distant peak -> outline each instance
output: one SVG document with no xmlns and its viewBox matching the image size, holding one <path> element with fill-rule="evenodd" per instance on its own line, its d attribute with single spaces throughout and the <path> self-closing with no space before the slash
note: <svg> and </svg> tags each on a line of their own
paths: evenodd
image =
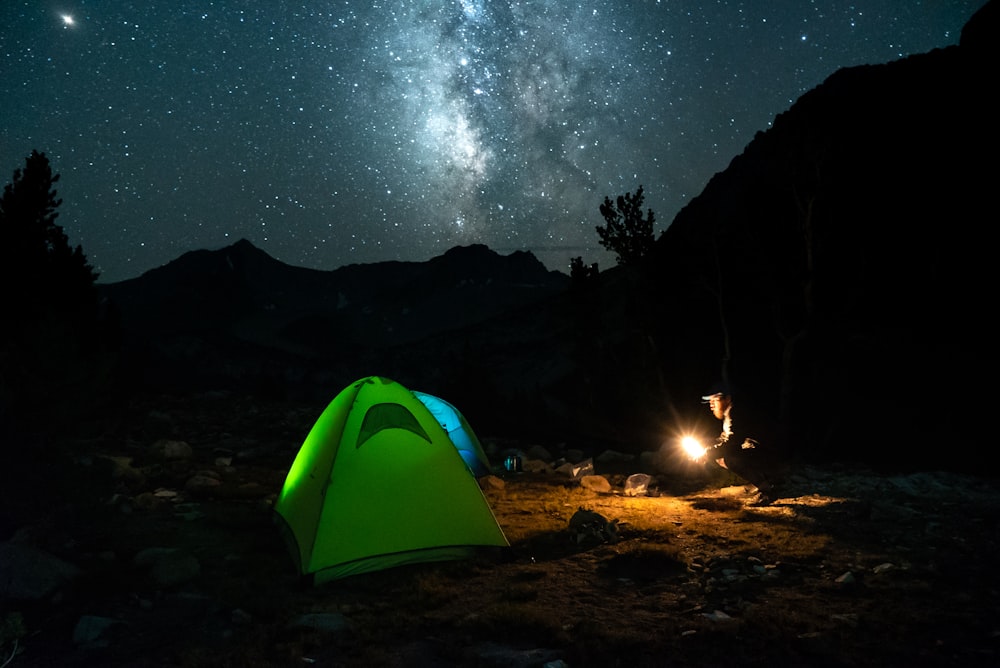
<svg viewBox="0 0 1000 668">
<path fill-rule="evenodd" d="M 252 249 L 257 250 L 257 247 L 251 242 L 245 238 L 241 238 L 241 239 L 230 246 L 234 249 L 244 250 L 248 250 Z"/>
<path fill-rule="evenodd" d="M 480 256 L 487 255 L 494 256 L 499 255 L 484 244 L 472 244 L 467 246 L 456 246 L 449 249 L 444 253 L 444 257 L 469 256 Z"/>
</svg>

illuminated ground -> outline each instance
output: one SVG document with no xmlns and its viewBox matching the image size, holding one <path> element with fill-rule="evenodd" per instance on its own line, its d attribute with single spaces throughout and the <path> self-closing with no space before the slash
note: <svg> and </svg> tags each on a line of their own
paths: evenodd
<svg viewBox="0 0 1000 668">
<path fill-rule="evenodd" d="M 655 496 L 627 497 L 622 493 L 623 473 L 607 473 L 613 491 L 601 495 L 557 474 L 506 474 L 485 492 L 513 548 L 471 561 L 421 565 L 344 579 L 316 589 L 301 587 L 270 521 L 269 504 L 281 484 L 290 452 L 285 435 L 300 433 L 305 412 L 236 406 L 214 415 L 211 406 L 166 405 L 79 447 L 127 459 L 137 478 L 99 478 L 73 491 L 81 497 L 34 511 L 33 540 L 84 569 L 75 584 L 44 602 L 5 602 L 3 613 L 20 612 L 26 631 L 9 666 L 539 666 L 562 660 L 567 666 L 977 666 L 998 665 L 1000 586 L 996 566 L 1000 492 L 980 481 L 948 474 L 878 475 L 852 470 L 800 470 L 785 498 L 769 508 L 748 508 L 744 487 L 703 486 L 692 480 L 656 479 Z M 177 586 L 156 585 L 132 560 L 139 551 L 152 546 L 177 547 L 196 557 L 201 573 Z M 168 465 L 145 456 L 154 422 L 163 422 L 195 448 L 192 461 Z M 569 519 L 582 506 L 620 524 L 618 542 L 581 539 L 569 529 Z M 87 647 L 73 641 L 73 632 L 86 615 L 123 622 Z M 209 494 L 187 492 L 183 485 L 199 470 L 215 470 L 222 483 Z M 323 613 L 333 631 L 302 627 L 304 613 Z M 76 463 L 92 479 L 98 458 Z M 238 453 L 228 466 L 220 466 L 219 455 Z M 30 518 L 22 496 L 18 512 Z"/>
</svg>

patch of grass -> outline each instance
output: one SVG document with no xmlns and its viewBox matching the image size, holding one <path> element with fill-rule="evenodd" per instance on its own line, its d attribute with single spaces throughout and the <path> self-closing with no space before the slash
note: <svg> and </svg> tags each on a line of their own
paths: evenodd
<svg viewBox="0 0 1000 668">
<path fill-rule="evenodd" d="M 760 550 L 772 554 L 780 554 L 784 560 L 806 560 L 813 559 L 824 553 L 832 540 L 830 536 L 816 531 L 803 531 L 802 526 L 783 517 L 776 517 L 743 511 L 740 515 L 739 522 L 730 525 L 733 535 L 741 537 L 751 544 L 756 544 Z"/>
<path fill-rule="evenodd" d="M 572 630 L 566 660 L 572 665 L 607 665 L 656 666 L 673 665 L 668 651 L 668 639 L 676 635 L 670 624 L 653 626 L 642 624 L 610 624 L 599 618 L 589 618 L 578 621 Z"/>
<path fill-rule="evenodd" d="M 5 661 L 0 666 L 5 666 L 18 653 L 21 640 L 27 633 L 22 613 L 18 611 L 12 611 L 6 613 L 0 623 L 0 660 Z"/>
<path fill-rule="evenodd" d="M 456 588 L 455 579 L 444 572 L 436 570 L 416 572 L 409 595 L 403 592 L 402 604 L 417 609 L 432 609 L 441 607 L 451 602 L 460 595 L 460 590 Z"/>
<path fill-rule="evenodd" d="M 534 585 L 527 583 L 512 583 L 500 593 L 501 600 L 514 603 L 532 601 L 538 598 L 538 593 Z"/>
<path fill-rule="evenodd" d="M 508 600 L 489 607 L 477 615 L 466 619 L 464 623 L 467 628 L 482 637 L 517 644 L 529 643 L 546 644 L 565 637 L 565 633 L 559 620 L 554 618 L 550 611 L 540 606 L 531 605 L 531 601 L 520 601 Z"/>
<path fill-rule="evenodd" d="M 598 572 L 605 577 L 643 581 L 651 581 L 681 574 L 687 570 L 687 563 L 682 551 L 677 547 L 668 543 L 664 544 L 632 544 L 624 544 L 620 553 L 604 562 Z"/>
</svg>

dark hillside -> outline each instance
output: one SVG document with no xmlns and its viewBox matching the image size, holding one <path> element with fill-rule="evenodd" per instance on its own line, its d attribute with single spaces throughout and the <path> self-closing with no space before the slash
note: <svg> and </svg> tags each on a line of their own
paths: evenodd
<svg viewBox="0 0 1000 668">
<path fill-rule="evenodd" d="M 125 345 L 123 367 L 129 371 L 125 381 L 153 391 L 230 390 L 328 397 L 357 378 L 376 373 L 400 375 L 392 350 L 465 329 L 503 313 L 544 300 L 564 290 L 569 277 L 546 269 L 528 252 L 501 256 L 483 246 L 457 247 L 427 262 L 387 262 L 322 271 L 294 267 L 275 260 L 243 239 L 225 249 L 189 252 L 171 263 L 129 281 L 99 286 L 103 298 L 120 314 Z M 418 379 L 426 375 L 426 369 L 415 370 Z"/>
<path fill-rule="evenodd" d="M 736 384 L 750 390 L 765 410 L 790 429 L 786 446 L 807 457 L 866 456 L 883 451 L 883 463 L 893 466 L 925 465 L 938 458 L 939 447 L 975 448 L 979 428 L 966 413 L 966 393 L 978 391 L 990 351 L 985 306 L 992 301 L 987 218 L 993 207 L 998 132 L 992 105 L 997 37 L 997 3 L 990 3 L 968 24 L 960 45 L 883 65 L 843 69 L 802 98 L 763 132 L 681 212 L 660 240 L 648 279 L 671 298 L 660 302 L 691 317 L 691 338 L 669 325 L 669 312 L 660 312 L 662 348 L 686 352 L 669 362 L 694 382 L 701 380 L 689 361 L 692 356 L 717 371 L 725 353 L 720 304 L 731 347 L 728 369 Z"/>
</svg>

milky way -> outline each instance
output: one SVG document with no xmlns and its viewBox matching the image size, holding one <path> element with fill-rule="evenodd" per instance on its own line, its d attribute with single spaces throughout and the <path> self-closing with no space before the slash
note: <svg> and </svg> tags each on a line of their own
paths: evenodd
<svg viewBox="0 0 1000 668">
<path fill-rule="evenodd" d="M 32 150 L 44 151 L 59 175 L 60 223 L 108 282 L 134 277 L 191 249 L 218 248 L 244 237 L 285 263 L 322 269 L 387 260 L 425 260 L 456 245 L 483 243 L 502 253 L 529 249 L 549 267 L 566 271 L 571 257 L 612 266 L 595 233 L 601 200 L 643 187 L 659 231 L 779 113 L 842 66 L 883 63 L 957 43 L 962 26 L 986 0 L 927 1 L 859 0 L 853 3 L 786 0 L 767 2 L 493 2 L 470 0 L 439 2 L 193 2 L 47 2 L 6 0 L 0 10 L 0 176 L 5 184 Z"/>
</svg>

